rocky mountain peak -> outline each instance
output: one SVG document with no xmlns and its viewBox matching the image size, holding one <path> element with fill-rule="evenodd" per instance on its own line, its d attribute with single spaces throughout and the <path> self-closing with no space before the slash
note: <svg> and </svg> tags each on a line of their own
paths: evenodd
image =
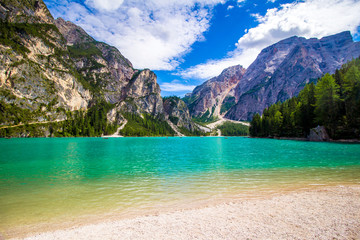
<svg viewBox="0 0 360 240">
<path fill-rule="evenodd" d="M 213 80 L 220 80 L 226 78 L 231 78 L 235 76 L 236 75 L 240 75 L 244 74 L 245 69 L 240 65 L 236 65 L 234 66 L 229 67 L 225 69 L 224 69 L 218 77 L 213 78 Z"/>
<path fill-rule="evenodd" d="M 342 47 L 346 45 L 351 44 L 353 43 L 353 39 L 351 34 L 350 31 L 344 31 L 344 32 L 321 38 L 320 41 L 324 46 L 328 46 Z M 312 39 L 315 41 L 318 39 L 314 38 Z"/>
<path fill-rule="evenodd" d="M 95 42 L 95 39 L 94 39 L 90 36 L 80 27 L 69 21 L 65 21 L 65 20 L 61 18 L 57 18 L 55 21 L 55 24 L 67 41 L 67 45 L 71 45 L 83 43 Z"/>
<path fill-rule="evenodd" d="M 3 22 L 16 23 L 39 23 L 54 24 L 54 20 L 47 7 L 42 0 L 2 0 L 0 3 L 0 18 Z"/>
<path fill-rule="evenodd" d="M 241 80 L 245 72 L 245 69 L 241 65 L 237 65 L 224 69 L 220 75 L 209 80 L 205 82 L 201 85 L 195 88 L 191 94 L 186 96 L 184 100 L 188 105 L 192 116 L 207 119 L 212 117 L 216 118 L 216 117 L 225 113 L 236 101 L 234 93 L 234 88 Z"/>
<path fill-rule="evenodd" d="M 343 64 L 352 59 L 360 55 L 360 42 L 353 42 L 350 32 L 347 31 L 320 39 L 313 38 L 307 39 L 300 37 L 292 37 L 281 41 L 263 49 L 256 59 L 248 68 L 242 80 L 235 88 L 235 97 L 238 99 L 237 104 L 232 107 L 226 115 L 226 117 L 236 120 L 250 120 L 255 113 L 261 113 L 264 108 L 278 101 L 283 101 L 297 95 L 306 83 L 315 81 L 325 73 L 332 73 Z"/>
</svg>

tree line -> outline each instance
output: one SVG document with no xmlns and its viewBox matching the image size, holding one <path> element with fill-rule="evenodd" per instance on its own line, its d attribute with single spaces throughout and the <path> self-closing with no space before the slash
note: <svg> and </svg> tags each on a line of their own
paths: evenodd
<svg viewBox="0 0 360 240">
<path fill-rule="evenodd" d="M 98 137 L 104 134 L 106 135 L 114 133 L 117 129 L 118 125 L 114 123 L 109 123 L 107 120 L 107 114 L 114 106 L 104 101 L 100 101 L 89 108 L 86 112 L 82 110 L 74 111 L 65 111 L 63 108 L 58 111 L 63 111 L 66 115 L 66 120 L 57 122 L 33 124 L 26 124 L 31 122 L 31 118 L 28 119 L 24 117 L 27 113 L 31 113 L 30 110 L 20 108 L 13 104 L 11 105 L 0 101 L 0 113 L 6 113 L 5 120 L 12 120 L 14 124 L 23 123 L 23 126 L 4 128 L 0 129 L 0 137 L 17 137 L 23 135 L 31 137 L 43 137 L 47 136 L 60 137 L 78 137 L 82 136 L 87 137 Z M 15 117 L 7 119 L 8 115 L 12 115 Z M 3 117 L 0 117 L 0 123 L 4 121 Z"/>
<path fill-rule="evenodd" d="M 117 129 L 118 126 L 114 123 L 109 123 L 107 119 L 107 113 L 114 107 L 113 104 L 108 103 L 104 101 L 100 101 L 94 105 L 89 108 L 87 112 L 81 110 L 72 112 L 70 111 L 66 112 L 67 117 L 66 120 L 60 123 L 59 128 L 54 131 L 54 136 L 59 137 L 76 137 L 80 136 L 93 137 L 98 137 L 104 134 L 107 135 L 114 133 Z"/>
<path fill-rule="evenodd" d="M 309 134 L 310 130 L 318 125 L 325 127 L 330 137 L 334 139 L 343 139 L 360 138 L 360 57 L 343 65 L 340 70 L 336 70 L 334 74 L 326 74 L 317 81 L 317 84 L 312 83 L 306 84 L 303 90 L 297 96 L 287 100 L 283 103 L 279 102 L 263 110 L 263 115 L 255 114 L 251 122 L 250 135 L 256 137 L 305 137 Z"/>
<path fill-rule="evenodd" d="M 128 121 L 124 128 L 120 132 L 121 135 L 126 136 L 173 136 L 175 133 L 168 123 L 164 120 L 162 116 L 158 116 L 156 117 L 149 114 L 142 114 L 142 117 L 136 114 L 131 113 L 127 112 L 122 114 Z"/>
<path fill-rule="evenodd" d="M 249 127 L 245 125 L 237 123 L 227 122 L 226 122 L 216 128 L 219 129 L 220 129 L 223 136 L 248 136 L 249 134 Z"/>
</svg>

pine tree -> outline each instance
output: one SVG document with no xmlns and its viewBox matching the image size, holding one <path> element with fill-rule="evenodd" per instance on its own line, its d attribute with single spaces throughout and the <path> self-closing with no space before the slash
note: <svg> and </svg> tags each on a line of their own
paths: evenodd
<svg viewBox="0 0 360 240">
<path fill-rule="evenodd" d="M 316 96 L 315 111 L 316 117 L 319 124 L 323 124 L 326 128 L 330 130 L 332 135 L 334 135 L 336 130 L 338 114 L 340 100 L 339 93 L 339 85 L 336 83 L 334 78 L 330 74 L 326 74 L 325 76 L 320 79 L 315 88 L 315 98 Z"/>
</svg>

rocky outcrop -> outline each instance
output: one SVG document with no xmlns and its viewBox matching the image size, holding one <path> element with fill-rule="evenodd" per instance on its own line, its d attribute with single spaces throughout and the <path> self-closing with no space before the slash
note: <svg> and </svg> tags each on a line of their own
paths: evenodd
<svg viewBox="0 0 360 240">
<path fill-rule="evenodd" d="M 342 64 L 360 55 L 360 42 L 353 42 L 350 32 L 343 32 L 338 34 L 320 39 L 307 39 L 299 37 L 292 37 L 279 42 L 262 50 L 255 61 L 250 65 L 243 77 L 235 89 L 235 96 L 238 100 L 236 104 L 227 112 L 226 117 L 234 120 L 250 120 L 255 113 L 262 113 L 263 109 L 274 103 L 285 100 L 297 95 L 306 83 L 313 82 L 326 73 L 334 73 L 336 69 L 340 68 Z"/>
<path fill-rule="evenodd" d="M 156 75 L 151 71 L 147 69 L 141 71 L 133 69 L 131 62 L 122 55 L 116 48 L 95 40 L 90 36 L 80 27 L 68 21 L 58 18 L 55 22 L 57 27 L 66 39 L 72 61 L 74 61 L 77 71 L 81 73 L 84 80 L 90 85 L 95 95 L 103 97 L 108 103 L 116 104 L 119 111 L 127 111 L 138 114 L 143 113 L 148 113 L 154 115 L 163 114 L 163 105 L 160 88 L 156 80 Z"/>
<path fill-rule="evenodd" d="M 1 94 L 0 99 L 8 104 L 13 104 L 22 108 L 31 110 L 34 120 L 40 120 L 45 119 L 52 120 L 64 118 L 64 110 L 73 110 L 86 109 L 91 98 L 90 92 L 83 87 L 74 74 L 74 70 L 67 50 L 66 41 L 53 23 L 54 21 L 46 7 L 42 1 L 6 1 L 1 3 L 0 11 L 2 20 L 1 25 L 2 33 L 0 44 L 0 89 L 2 93 L 6 92 L 6 94 Z M 4 34 L 8 35 L 5 41 L 3 38 Z"/>
<path fill-rule="evenodd" d="M 310 141 L 329 141 L 330 139 L 330 138 L 324 126 L 318 126 L 315 128 L 310 129 L 310 132 L 307 138 Z"/>
<path fill-rule="evenodd" d="M 164 104 L 164 109 L 165 113 L 169 116 L 169 120 L 175 125 L 180 128 L 182 127 L 192 132 L 196 129 L 196 127 L 194 123 L 191 119 L 190 113 L 188 108 L 184 101 L 177 97 L 170 97 L 165 99 Z"/>
<path fill-rule="evenodd" d="M 159 86 L 157 82 L 157 76 L 151 71 L 147 69 L 141 71 L 136 71 L 133 77 L 125 88 L 124 93 L 125 99 L 119 105 L 121 110 L 134 113 L 148 113 L 154 115 L 160 115 L 164 114 L 163 105 L 163 101 L 161 95 L 161 91 Z"/>
<path fill-rule="evenodd" d="M 234 89 L 242 80 L 245 70 L 242 66 L 238 65 L 226 69 L 218 76 L 211 79 L 205 82 L 201 85 L 195 88 L 192 93 L 187 95 L 184 99 L 188 106 L 190 110 L 192 116 L 197 117 L 209 118 L 212 116 L 217 117 L 215 116 L 223 115 L 236 103 L 238 99 L 236 98 Z"/>
<path fill-rule="evenodd" d="M 3 22 L 16 23 L 44 24 L 53 24 L 54 20 L 52 16 L 47 8 L 45 4 L 42 0 L 26 0 L 28 1 L 20 0 L 4 0 L 0 2 L 0 18 Z"/>
<path fill-rule="evenodd" d="M 68 21 L 58 18 L 55 22 L 57 27 L 65 38 L 67 43 L 71 58 L 75 65 L 78 72 L 82 74 L 82 77 L 88 86 L 93 91 L 95 95 L 102 96 L 107 102 L 116 103 L 126 98 L 125 93 L 127 87 L 135 72 L 130 61 L 125 58 L 116 48 L 104 43 L 96 41 L 90 36 L 80 27 Z"/>
</svg>

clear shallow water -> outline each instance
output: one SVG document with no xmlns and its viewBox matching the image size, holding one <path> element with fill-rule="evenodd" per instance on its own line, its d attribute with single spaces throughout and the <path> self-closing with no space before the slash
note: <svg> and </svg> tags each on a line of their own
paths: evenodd
<svg viewBox="0 0 360 240">
<path fill-rule="evenodd" d="M 120 213 L 173 203 L 201 199 L 217 199 L 228 195 L 251 196 L 279 189 L 326 184 L 360 184 L 360 144 L 350 144 L 320 143 L 265 139 L 253 139 L 237 137 L 223 138 L 208 138 L 188 137 L 186 138 L 114 138 L 110 139 L 92 138 L 26 139 L 0 139 L 0 230 L 5 230 L 15 226 L 58 220 L 65 220 L 88 214 L 99 214 L 110 211 Z"/>
</svg>

